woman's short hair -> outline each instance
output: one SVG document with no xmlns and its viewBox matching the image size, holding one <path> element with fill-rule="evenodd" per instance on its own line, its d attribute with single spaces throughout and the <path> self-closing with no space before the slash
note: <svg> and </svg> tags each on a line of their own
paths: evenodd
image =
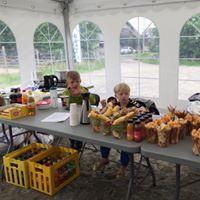
<svg viewBox="0 0 200 200">
<path fill-rule="evenodd" d="M 130 93 L 130 87 L 125 83 L 121 83 L 117 84 L 114 88 L 114 93 L 116 94 L 121 91 L 123 92 L 127 92 Z"/>
</svg>

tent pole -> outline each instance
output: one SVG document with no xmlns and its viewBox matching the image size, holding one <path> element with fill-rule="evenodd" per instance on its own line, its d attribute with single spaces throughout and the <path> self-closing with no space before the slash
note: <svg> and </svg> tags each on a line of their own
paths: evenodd
<svg viewBox="0 0 200 200">
<path fill-rule="evenodd" d="M 72 51 L 73 53 L 72 44 L 72 39 L 70 30 L 69 15 L 69 2 L 66 2 L 66 1 L 62 3 L 63 12 L 64 24 L 65 39 L 66 53 L 66 62 L 69 70 L 72 70 L 73 68 L 73 60 Z"/>
</svg>

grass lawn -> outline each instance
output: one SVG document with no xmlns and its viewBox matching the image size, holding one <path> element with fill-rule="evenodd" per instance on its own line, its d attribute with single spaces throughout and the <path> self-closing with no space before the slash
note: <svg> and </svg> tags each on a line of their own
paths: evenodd
<svg viewBox="0 0 200 200">
<path fill-rule="evenodd" d="M 200 66 L 200 60 L 193 60 L 187 59 L 189 60 L 185 59 L 181 59 L 181 57 L 179 61 L 180 65 L 191 66 Z"/>
<path fill-rule="evenodd" d="M 103 69 L 105 67 L 105 63 L 104 60 L 97 60 L 88 62 L 75 63 L 74 66 L 74 70 L 79 71 L 81 73 L 88 73 L 90 70 L 90 72 L 95 71 L 101 69 Z"/>
<path fill-rule="evenodd" d="M 87 62 L 84 61 L 80 63 L 75 63 L 74 66 L 74 70 L 75 70 L 81 73 L 88 73 L 89 71 L 91 72 L 99 69 L 103 69 L 105 66 L 104 60 L 96 60 Z M 48 75 L 53 74 L 58 70 L 66 70 L 66 68 L 67 68 L 65 63 L 56 63 L 58 64 L 54 64 L 53 68 L 51 65 L 41 65 L 37 67 L 37 71 L 41 73 L 43 75 Z"/>
<path fill-rule="evenodd" d="M 140 53 L 136 54 L 133 56 L 135 60 L 138 60 L 144 63 L 153 64 L 159 64 L 159 54 L 157 53 L 146 52 L 144 53 Z M 189 67 L 192 66 L 200 66 L 200 60 L 183 59 L 181 59 L 180 57 L 180 65 L 189 66 Z"/>
<path fill-rule="evenodd" d="M 20 83 L 20 74 L 18 73 L 11 73 L 9 74 L 0 74 L 0 89 L 3 88 L 5 88 L 13 85 L 14 86 L 19 85 Z"/>
<path fill-rule="evenodd" d="M 86 73 L 102 69 L 105 67 L 105 63 L 104 60 L 93 60 L 95 61 L 76 63 L 74 65 L 74 70 L 80 71 L 78 72 L 80 73 Z M 20 84 L 20 74 L 18 73 L 13 72 L 8 74 L 4 73 L 0 74 L 0 89 L 3 89 L 11 86 L 15 86 Z M 54 66 L 48 65 L 43 65 L 37 66 L 37 72 L 40 72 L 42 76 L 47 75 L 56 74 L 54 73 L 58 70 L 66 70 L 66 63 L 55 63 Z"/>
<path fill-rule="evenodd" d="M 158 53 L 154 53 L 147 52 L 143 53 L 138 53 L 133 56 L 134 58 L 134 60 L 138 60 L 144 63 L 153 64 L 159 64 L 159 55 Z"/>
</svg>

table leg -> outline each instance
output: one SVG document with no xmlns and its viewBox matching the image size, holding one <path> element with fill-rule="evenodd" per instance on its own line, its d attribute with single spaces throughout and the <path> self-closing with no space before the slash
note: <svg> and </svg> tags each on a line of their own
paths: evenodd
<svg viewBox="0 0 200 200">
<path fill-rule="evenodd" d="M 12 126 L 9 125 L 8 127 L 9 131 L 9 140 L 10 138 L 9 142 L 9 146 L 7 150 L 7 154 L 8 153 L 13 149 L 13 139 Z"/>
<path fill-rule="evenodd" d="M 152 176 L 153 182 L 153 186 L 156 186 L 156 179 L 155 174 L 150 162 L 148 157 L 144 157 L 145 161 L 146 159 L 147 165 L 148 167 Z"/>
<path fill-rule="evenodd" d="M 35 131 L 29 131 L 33 133 L 30 134 L 34 133 L 33 134 L 36 139 L 38 143 L 42 143 L 42 142 L 37 135 L 37 132 Z"/>
<path fill-rule="evenodd" d="M 10 149 L 13 149 L 13 140 L 12 127 L 10 126 L 8 126 L 9 134 L 9 139 L 7 138 L 8 139 L 9 147 L 7 149 L 6 153 L 8 153 L 12 150 Z M 4 165 L 2 163 L 1 170 L 1 179 L 3 179 L 4 175 L 4 171 L 3 173 L 4 169 Z"/>
<path fill-rule="evenodd" d="M 126 200 L 129 200 L 132 192 L 134 192 L 134 154 L 130 154 L 130 172 L 131 174 L 128 186 L 127 197 L 126 195 Z"/>
<path fill-rule="evenodd" d="M 6 133 L 5 124 L 2 124 L 2 128 L 3 134 L 6 139 L 7 143 L 9 143 L 9 141 L 8 137 Z"/>
<path fill-rule="evenodd" d="M 175 200 L 178 200 L 180 195 L 180 164 L 176 164 L 176 189 Z"/>
</svg>

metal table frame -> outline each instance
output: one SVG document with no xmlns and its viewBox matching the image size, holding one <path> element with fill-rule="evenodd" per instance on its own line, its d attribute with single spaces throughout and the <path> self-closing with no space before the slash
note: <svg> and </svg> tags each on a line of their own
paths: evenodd
<svg viewBox="0 0 200 200">
<path fill-rule="evenodd" d="M 10 140 L 9 144 L 8 153 L 12 149 L 13 145 L 12 125 L 14 127 L 24 128 L 28 130 L 41 132 L 50 134 L 62 137 L 67 137 L 72 139 L 79 140 L 85 142 L 116 149 L 128 152 L 130 155 L 130 170 L 131 176 L 128 185 L 128 189 L 126 197 L 127 200 L 131 198 L 131 193 L 134 193 L 134 154 L 140 152 L 140 148 L 141 144 L 139 143 L 131 142 L 124 139 L 118 140 L 110 136 L 104 136 L 101 134 L 94 134 L 91 129 L 87 124 L 86 126 L 80 125 L 75 127 L 71 127 L 68 120 L 64 122 L 56 123 L 45 123 L 40 121 L 56 111 L 67 112 L 60 109 L 59 110 L 53 109 L 49 110 L 42 110 L 38 112 L 36 116 L 28 117 L 14 120 L 0 119 L 0 123 L 8 125 L 9 129 Z"/>
<path fill-rule="evenodd" d="M 199 181 L 200 181 L 200 179 L 192 181 L 192 182 L 182 185 L 181 184 L 181 165 L 184 165 L 189 167 L 196 168 L 200 169 L 200 159 L 199 157 L 194 155 L 192 151 L 192 142 L 191 138 L 187 136 L 187 138 L 183 140 L 181 140 L 178 144 L 174 145 L 172 144 L 165 148 L 158 147 L 157 145 L 153 144 L 149 144 L 146 142 L 143 143 L 141 147 L 141 154 L 147 157 L 148 157 L 169 162 L 175 164 L 176 170 L 176 186 L 175 199 L 178 200 L 180 196 L 180 189 L 183 187 L 190 185 Z"/>
</svg>

